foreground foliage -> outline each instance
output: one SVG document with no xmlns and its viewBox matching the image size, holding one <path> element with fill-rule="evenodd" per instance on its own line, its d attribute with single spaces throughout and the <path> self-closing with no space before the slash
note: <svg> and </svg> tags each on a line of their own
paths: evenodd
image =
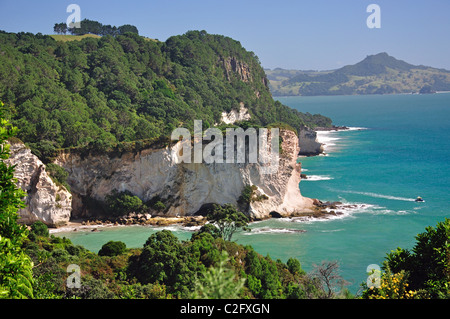
<svg viewBox="0 0 450 319">
<path fill-rule="evenodd" d="M 223 239 L 216 234 L 212 235 L 207 228 L 194 234 L 189 241 L 180 241 L 171 231 L 163 230 L 151 235 L 141 249 L 121 249 L 125 247 L 115 242 L 104 245 L 99 254 L 87 250 L 81 246 L 74 245 L 66 238 L 38 234 L 32 229 L 30 239 L 24 245 L 25 251 L 33 260 L 36 265 L 33 269 L 34 285 L 34 298 L 84 298 L 88 299 L 117 298 L 147 298 L 152 299 L 169 298 L 335 298 L 338 294 L 330 296 L 326 287 L 322 285 L 320 279 L 303 271 L 298 260 L 292 258 L 286 263 L 273 260 L 268 256 L 264 257 L 254 251 L 251 246 L 243 246 Z M 79 265 L 81 270 L 81 288 L 66 288 L 66 280 L 68 274 L 66 270 L 69 264 Z M 113 249 L 114 253 L 103 253 Z"/>
<path fill-rule="evenodd" d="M 26 226 L 17 224 L 18 215 L 16 211 L 25 206 L 21 198 L 26 194 L 15 185 L 17 181 L 14 177 L 14 166 L 8 165 L 3 161 L 9 158 L 9 144 L 6 143 L 7 139 L 13 137 L 17 129 L 6 120 L 2 116 L 0 111 L 0 298 L 33 298 L 32 283 L 33 285 L 32 270 L 33 264 L 31 260 L 24 252 L 21 247 L 23 242 L 27 237 L 28 232 Z M 3 104 L 0 101 L 0 108 Z"/>
<path fill-rule="evenodd" d="M 397 299 L 430 298 L 434 299 L 450 297 L 450 219 L 446 219 L 437 223 L 436 227 L 427 227 L 425 232 L 421 233 L 416 236 L 416 243 L 411 250 L 399 248 L 387 254 L 386 260 L 383 265 L 384 272 L 381 277 L 381 284 L 379 288 L 366 286 L 362 297 L 374 299 Z"/>
</svg>

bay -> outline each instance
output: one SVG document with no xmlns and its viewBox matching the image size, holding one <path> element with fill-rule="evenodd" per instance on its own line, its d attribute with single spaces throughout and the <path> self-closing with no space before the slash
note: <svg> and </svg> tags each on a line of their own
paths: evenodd
<svg viewBox="0 0 450 319">
<path fill-rule="evenodd" d="M 447 206 L 450 199 L 450 93 L 425 95 L 383 95 L 361 96 L 297 97 L 276 98 L 282 103 L 303 112 L 318 113 L 332 118 L 335 125 L 343 125 L 356 128 L 348 131 L 319 133 L 319 138 L 326 143 L 326 156 L 301 157 L 303 172 L 311 178 L 300 181 L 300 189 L 303 196 L 319 199 L 323 201 L 340 201 L 354 207 L 338 210 L 343 214 L 330 220 L 276 219 L 253 223 L 251 232 L 239 232 L 232 239 L 241 244 L 251 245 L 260 253 L 286 262 L 289 257 L 297 257 L 306 271 L 311 271 L 316 263 L 335 260 L 339 262 L 342 277 L 350 283 L 348 287 L 352 293 L 357 293 L 359 285 L 367 279 L 366 267 L 371 264 L 381 264 L 388 252 L 398 247 L 411 248 L 414 244 L 416 235 L 424 231 L 426 226 L 432 226 L 450 216 Z M 93 251 L 97 251 L 109 240 L 122 240 L 130 247 L 141 247 L 150 234 L 162 229 L 161 227 L 128 226 L 105 228 L 98 232 L 83 231 L 75 232 L 58 232 L 54 235 L 69 237 L 75 244 L 80 244 Z M 171 230 L 182 240 L 190 239 L 192 229 L 170 226 Z M 413 200 L 418 196 L 424 197 L 425 202 L 419 203 Z"/>
</svg>

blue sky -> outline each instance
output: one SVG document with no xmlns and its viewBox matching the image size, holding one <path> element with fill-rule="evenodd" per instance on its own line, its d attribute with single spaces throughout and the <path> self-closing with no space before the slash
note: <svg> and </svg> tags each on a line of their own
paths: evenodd
<svg viewBox="0 0 450 319">
<path fill-rule="evenodd" d="M 45 0 L 37 1 L 27 0 L 0 1 L 0 30 L 11 32 L 25 31 L 35 33 L 52 34 L 54 22 L 65 22 L 69 15 L 66 11 L 66 7 L 73 2 L 81 7 L 81 19 L 85 18 L 117 26 L 128 24 L 136 25 L 142 35 L 164 41 L 170 36 L 184 33 L 189 30 L 205 30 L 209 33 L 222 34 L 238 40 L 248 50 L 254 51 L 258 56 L 263 66 L 267 68 L 280 67 L 290 69 L 315 69 L 322 70 L 339 68 L 344 65 L 356 63 L 368 55 L 384 52 L 413 64 L 422 64 L 442 68 L 450 69 L 450 0 L 444 0 L 297 0 L 221 0 L 151 0 L 143 1 L 131 0 L 123 1 L 111 0 L 107 1 L 99 0 Z M 370 14 L 365 11 L 370 3 L 378 4 L 381 9 L 381 29 L 369 29 L 365 21 Z"/>
</svg>

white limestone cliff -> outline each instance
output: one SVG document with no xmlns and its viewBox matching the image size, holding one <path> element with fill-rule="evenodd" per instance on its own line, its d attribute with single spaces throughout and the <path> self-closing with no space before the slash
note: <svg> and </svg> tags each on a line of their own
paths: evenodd
<svg viewBox="0 0 450 319">
<path fill-rule="evenodd" d="M 248 111 L 243 102 L 240 102 L 240 107 L 239 111 L 235 110 L 234 109 L 229 112 L 222 112 L 221 117 L 221 121 L 226 124 L 232 124 L 236 122 L 242 121 L 246 121 L 250 120 L 251 117 Z"/>
<path fill-rule="evenodd" d="M 294 132 L 282 129 L 279 134 L 283 141 L 281 145 L 283 150 L 277 172 L 273 174 L 263 174 L 260 163 L 244 163 L 240 164 L 218 163 L 209 164 L 203 163 L 176 163 L 178 142 L 173 148 L 148 149 L 135 153 L 124 153 L 119 156 L 111 156 L 107 154 L 81 156 L 74 153 L 65 153 L 58 156 L 56 162 L 69 172 L 68 182 L 73 194 L 73 214 L 77 217 L 86 217 L 96 213 L 86 204 L 90 199 L 101 203 L 113 190 L 122 191 L 128 190 L 145 202 L 157 196 L 165 203 L 168 209 L 163 212 L 152 212 L 152 215 L 175 216 L 193 215 L 205 204 L 236 204 L 246 185 L 256 185 L 259 193 L 267 195 L 267 199 L 250 203 L 249 215 L 253 218 L 266 218 L 273 210 L 284 215 L 312 211 L 312 199 L 302 197 L 299 189 L 300 175 L 300 164 L 296 163 L 298 151 L 298 139 Z"/>
<path fill-rule="evenodd" d="M 62 226 L 68 222 L 71 214 L 72 206 L 72 198 L 71 193 L 62 186 L 58 186 L 50 177 L 46 171 L 46 167 L 23 143 L 11 143 L 10 151 L 11 157 L 5 161 L 9 164 L 16 165 L 14 176 L 17 178 L 18 186 L 24 190 L 27 194 L 25 199 L 26 207 L 18 212 L 20 218 L 19 221 L 26 224 L 30 224 L 35 221 L 39 220 L 50 226 Z"/>
<path fill-rule="evenodd" d="M 29 224 L 39 219 L 50 226 L 61 226 L 68 222 L 70 218 L 88 218 L 99 214 L 108 217 L 105 211 L 95 211 L 102 205 L 91 205 L 104 202 L 106 197 L 114 190 L 121 191 L 129 191 L 140 198 L 145 202 L 157 197 L 166 204 L 167 209 L 159 212 L 154 211 L 150 214 L 170 217 L 195 215 L 204 204 L 237 204 L 245 185 L 256 185 L 255 195 L 261 199 L 250 202 L 247 214 L 254 219 L 268 218 L 271 212 L 276 212 L 283 216 L 294 215 L 312 211 L 313 201 L 301 195 L 299 188 L 301 164 L 296 162 L 299 149 L 297 136 L 294 132 L 287 130 L 280 130 L 281 144 L 281 153 L 277 171 L 271 174 L 263 174 L 263 166 L 259 163 L 189 163 L 176 164 L 180 143 L 162 148 L 148 148 L 138 152 L 126 152 L 119 154 L 82 155 L 74 152 L 61 153 L 56 159 L 55 163 L 65 168 L 69 175 L 67 182 L 71 188 L 71 194 L 62 186 L 58 186 L 49 176 L 43 163 L 22 143 L 11 144 L 11 156 L 8 162 L 16 165 L 15 174 L 19 185 L 27 194 L 26 201 L 27 207 L 19 212 L 21 222 Z"/>
<path fill-rule="evenodd" d="M 299 131 L 299 142 L 300 150 L 299 155 L 312 156 L 318 155 L 324 152 L 323 144 L 318 141 L 317 138 L 317 133 L 316 131 L 305 128 L 305 129 Z"/>
</svg>

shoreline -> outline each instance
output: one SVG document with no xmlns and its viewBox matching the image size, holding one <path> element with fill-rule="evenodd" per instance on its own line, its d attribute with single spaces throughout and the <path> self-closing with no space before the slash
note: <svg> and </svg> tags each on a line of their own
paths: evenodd
<svg viewBox="0 0 450 319">
<path fill-rule="evenodd" d="M 173 226 L 178 226 L 181 228 L 189 228 L 193 231 L 198 230 L 209 221 L 203 216 L 166 217 L 157 216 L 151 218 L 146 222 L 133 221 L 129 219 L 126 223 L 113 222 L 109 220 L 92 219 L 82 220 L 73 220 L 62 226 L 54 228 L 49 228 L 50 234 L 63 233 L 69 233 L 81 231 L 86 231 L 97 232 L 104 228 L 135 226 L 162 227 Z M 326 220 L 338 217 L 345 214 L 340 211 L 356 206 L 352 204 L 344 204 L 340 202 L 323 202 L 317 199 L 313 199 L 314 211 L 310 212 L 295 213 L 285 216 L 277 213 L 269 215 L 265 218 L 259 219 L 249 220 L 249 224 L 255 223 L 267 220 L 304 218 L 308 220 Z"/>
<path fill-rule="evenodd" d="M 85 231 L 99 231 L 99 228 L 104 228 L 128 226 L 136 225 L 158 227 L 163 227 L 173 225 L 184 227 L 197 227 L 199 228 L 208 222 L 205 216 L 183 216 L 176 217 L 154 216 L 153 217 L 148 214 L 142 214 L 130 213 L 130 214 L 114 218 L 107 218 L 103 217 L 71 220 L 66 224 L 59 227 L 49 228 L 50 233 Z M 340 209 L 353 208 L 348 204 L 344 204 L 340 202 L 323 202 L 317 199 L 313 199 L 313 212 L 294 213 L 287 216 L 283 216 L 277 213 L 269 215 L 265 218 L 250 220 L 249 224 L 269 219 L 288 218 L 325 219 L 333 218 L 344 214 L 343 212 L 335 211 Z M 328 137 L 331 133 L 345 131 L 365 130 L 368 128 L 360 127 L 335 126 L 331 127 L 318 127 L 313 130 L 317 133 L 317 142 L 321 143 L 323 147 L 323 152 L 314 156 L 327 156 L 330 146 L 336 145 L 330 142 L 335 139 Z"/>
<path fill-rule="evenodd" d="M 450 93 L 450 91 L 436 91 L 432 93 L 407 92 L 401 93 L 394 93 L 374 94 L 376 93 L 368 94 L 339 94 L 331 95 L 333 94 L 325 95 L 273 95 L 273 99 L 280 98 L 291 98 L 296 97 L 294 98 L 303 97 L 309 98 L 312 97 L 341 97 L 360 96 L 381 96 L 412 95 L 425 95 L 442 94 L 446 94 Z"/>
<path fill-rule="evenodd" d="M 329 153 L 333 151 L 335 144 L 333 141 L 339 140 L 339 137 L 332 137 L 334 133 L 346 131 L 359 131 L 366 130 L 369 128 L 361 127 L 339 126 L 334 126 L 330 128 L 319 127 L 314 129 L 316 133 L 316 141 L 322 145 L 323 152 L 317 155 L 320 156 L 328 156 Z"/>
<path fill-rule="evenodd" d="M 194 227 L 196 226 L 201 227 L 207 222 L 206 217 L 200 216 L 170 217 L 155 216 L 144 220 L 139 218 L 141 214 L 128 214 L 130 215 L 122 216 L 113 221 L 109 219 L 101 218 L 84 219 L 71 220 L 66 224 L 59 227 L 49 228 L 49 233 L 70 232 L 82 231 L 85 230 L 98 231 L 98 228 L 103 228 L 118 227 L 138 225 L 143 226 L 163 227 L 173 225 L 180 225 L 184 227 Z M 134 215 L 138 216 L 136 219 Z"/>
</svg>

